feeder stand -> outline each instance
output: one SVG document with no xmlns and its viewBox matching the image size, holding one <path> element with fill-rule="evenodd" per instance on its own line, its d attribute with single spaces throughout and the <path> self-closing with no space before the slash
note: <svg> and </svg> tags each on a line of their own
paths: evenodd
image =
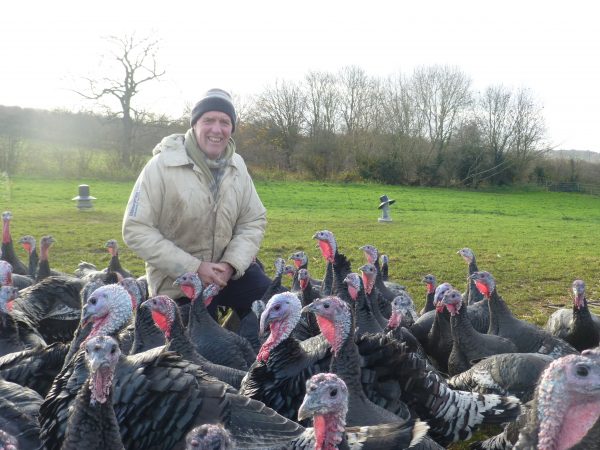
<svg viewBox="0 0 600 450">
<path fill-rule="evenodd" d="M 85 210 L 92 209 L 93 206 L 91 201 L 97 199 L 94 197 L 89 195 L 90 192 L 89 185 L 82 184 L 84 185 L 79 185 L 78 191 L 79 195 L 73 198 L 72 200 L 77 200 L 77 205 L 76 205 L 79 210 Z"/>
<path fill-rule="evenodd" d="M 390 200 L 387 195 L 383 194 L 380 198 L 380 202 L 381 202 L 377 209 L 382 209 L 382 215 L 383 216 L 378 219 L 379 222 L 390 222 L 393 220 L 392 219 L 389 214 L 389 206 L 391 206 L 394 202 L 395 204 L 395 200 Z"/>
</svg>

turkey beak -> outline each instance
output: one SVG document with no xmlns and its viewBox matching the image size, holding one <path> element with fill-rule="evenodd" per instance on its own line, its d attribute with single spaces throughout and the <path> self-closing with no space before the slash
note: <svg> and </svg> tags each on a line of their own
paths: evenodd
<svg viewBox="0 0 600 450">
<path fill-rule="evenodd" d="M 315 311 L 315 309 L 313 303 L 311 303 L 302 308 L 301 313 L 314 313 Z"/>
<path fill-rule="evenodd" d="M 83 306 L 82 313 L 82 318 L 81 320 L 83 325 L 85 326 L 89 321 L 92 315 L 89 311 L 87 304 Z"/>
<path fill-rule="evenodd" d="M 102 356 L 95 353 L 94 353 L 88 357 L 88 359 L 90 366 L 90 370 L 93 374 L 94 373 L 101 367 L 106 364 L 105 360 Z"/>
<path fill-rule="evenodd" d="M 305 419 L 310 418 L 317 412 L 318 412 L 321 406 L 319 400 L 314 398 L 310 396 L 306 396 L 298 411 L 298 422 Z"/>
<path fill-rule="evenodd" d="M 270 309 L 265 309 L 261 315 L 259 327 L 259 336 L 261 337 L 265 335 L 269 326 L 272 321 L 272 319 L 270 315 Z"/>
</svg>

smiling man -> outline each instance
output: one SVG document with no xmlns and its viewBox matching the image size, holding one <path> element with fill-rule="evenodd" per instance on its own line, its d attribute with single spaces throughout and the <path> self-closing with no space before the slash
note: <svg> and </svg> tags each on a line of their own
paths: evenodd
<svg viewBox="0 0 600 450">
<path fill-rule="evenodd" d="M 221 293 L 212 301 L 210 309 L 213 315 L 218 304 L 232 306 L 241 318 L 249 312 L 252 301 L 260 298 L 270 283 L 269 279 L 253 261 L 263 238 L 266 224 L 266 211 L 257 193 L 242 157 L 237 154 L 232 136 L 235 129 L 236 115 L 230 94 L 220 89 L 211 89 L 193 108 L 190 120 L 190 129 L 184 134 L 176 134 L 165 137 L 153 150 L 153 157 L 142 170 L 130 196 L 123 220 L 123 240 L 145 263 L 151 295 L 167 295 L 182 302 L 182 292 L 172 285 L 175 279 L 186 272 L 197 272 L 205 286 L 213 282 L 222 287 Z"/>
</svg>

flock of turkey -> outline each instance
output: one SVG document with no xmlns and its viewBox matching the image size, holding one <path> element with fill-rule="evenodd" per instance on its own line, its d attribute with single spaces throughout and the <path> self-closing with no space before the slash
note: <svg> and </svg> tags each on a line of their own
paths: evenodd
<svg viewBox="0 0 600 450">
<path fill-rule="evenodd" d="M 305 252 L 291 254 L 292 266 L 278 257 L 270 288 L 246 317 L 220 325 L 206 310 L 219 288 L 203 285 L 195 273 L 182 274 L 175 283 L 191 303 L 181 306 L 167 296 L 148 297 L 144 277 L 135 278 L 119 264 L 117 242 L 106 242 L 112 257 L 109 267 L 102 270 L 83 262 L 72 274 L 58 273 L 49 266 L 50 236 L 42 237 L 38 256 L 34 237 L 25 236 L 19 240 L 30 257 L 26 265 L 17 258 L 10 233 L 11 213 L 4 212 L 0 272 L 0 450 L 119 449 L 160 450 L 181 449 L 439 449 L 467 439 L 483 424 L 502 425 L 500 435 L 470 445 L 477 449 L 600 449 L 600 321 L 588 309 L 583 280 L 573 282 L 573 308 L 555 311 L 544 329 L 516 318 L 499 293 L 493 275 L 478 269 L 474 253 L 466 247 L 458 252 L 468 264 L 467 290 L 437 281 L 433 274 L 425 275 L 427 302 L 419 314 L 404 287 L 387 280 L 387 257 L 370 244 L 362 247 L 366 261 L 354 273 L 348 259 L 339 250 L 333 233 L 324 229 L 314 235 L 328 266 L 323 280 L 311 277 Z M 293 278 L 289 290 L 283 281 L 286 274 Z"/>
</svg>

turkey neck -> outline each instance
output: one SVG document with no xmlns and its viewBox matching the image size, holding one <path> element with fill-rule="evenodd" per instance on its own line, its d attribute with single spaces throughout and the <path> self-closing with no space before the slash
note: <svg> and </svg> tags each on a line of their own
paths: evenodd
<svg viewBox="0 0 600 450">
<path fill-rule="evenodd" d="M 338 450 L 338 445 L 342 440 L 345 427 L 345 422 L 343 417 L 338 413 L 329 413 L 331 414 L 318 415 L 314 416 L 313 420 L 315 436 L 315 450 Z"/>
<path fill-rule="evenodd" d="M 313 302 L 312 301 L 317 297 L 314 292 L 312 283 L 309 278 L 306 284 L 305 288 L 301 290 L 300 300 L 303 307 Z"/>
<path fill-rule="evenodd" d="M 200 296 L 195 299 L 192 302 L 189 313 L 188 327 L 188 333 L 192 341 L 196 341 L 206 337 L 208 335 L 212 335 L 211 329 L 213 331 L 215 328 L 220 326 L 210 315 Z"/>
<path fill-rule="evenodd" d="M 469 318 L 466 307 L 463 306 L 456 315 L 450 315 L 451 332 L 453 341 L 460 347 L 465 347 L 471 350 L 476 350 L 478 337 L 478 334 L 474 328 Z"/>
<path fill-rule="evenodd" d="M 333 295 L 337 295 L 344 290 L 344 280 L 346 276 L 350 273 L 350 264 L 345 256 L 336 251 L 334 257 L 334 261 L 332 267 L 333 274 L 332 291 L 331 291 Z"/>
<path fill-rule="evenodd" d="M 433 303 L 435 294 L 435 289 L 430 292 L 428 290 L 426 297 L 426 303 L 424 307 L 424 312 L 426 312 L 434 310 L 435 308 Z"/>
<path fill-rule="evenodd" d="M 114 410 L 112 402 L 112 386 L 106 402 L 90 405 L 91 393 L 89 386 L 89 379 L 81 388 L 75 401 L 76 406 L 67 426 L 67 430 L 63 446 L 60 450 L 80 450 L 84 448 L 92 450 L 98 449 L 125 450 L 120 437 L 119 425 Z"/>
<path fill-rule="evenodd" d="M 502 335 L 502 329 L 505 327 L 509 327 L 518 320 L 514 316 L 502 298 L 497 294 L 497 290 L 495 288 L 488 301 L 490 319 L 489 320 L 489 325 L 488 334 Z"/>
<path fill-rule="evenodd" d="M 564 338 L 579 351 L 581 351 L 587 348 L 598 346 L 600 339 L 600 335 L 594 323 L 588 307 L 587 299 L 584 297 L 584 304 L 582 308 L 577 308 L 576 304 L 573 307 L 573 322 L 570 335 Z"/>
<path fill-rule="evenodd" d="M 152 318 L 150 310 L 147 308 L 140 308 L 138 304 L 136 313 L 134 331 L 134 338 L 130 354 L 136 354 L 165 344 L 164 335 L 156 326 Z"/>
<path fill-rule="evenodd" d="M 29 256 L 28 265 L 28 273 L 31 278 L 34 279 L 36 278 L 37 270 L 39 262 L 39 258 L 37 252 L 35 248 L 30 252 Z"/>
<path fill-rule="evenodd" d="M 355 326 L 357 333 L 361 335 L 368 332 L 373 333 L 377 333 L 382 332 L 382 328 L 378 324 L 375 319 L 372 308 L 368 302 L 366 295 L 363 289 L 360 289 L 357 293 L 356 301 L 352 299 L 347 288 L 344 288 L 341 293 L 340 298 L 346 302 L 354 313 L 355 321 Z"/>
<path fill-rule="evenodd" d="M 198 361 L 199 356 L 192 344 L 188 336 L 186 335 L 178 308 L 175 308 L 175 317 L 171 326 L 170 333 L 170 337 L 167 343 L 166 348 L 177 352 L 181 354 L 183 358 L 193 362 Z"/>
<path fill-rule="evenodd" d="M 380 267 L 379 260 L 377 257 L 373 263 L 376 269 L 376 273 L 375 286 L 386 298 L 393 299 L 394 295 L 387 287 L 384 283 L 384 281 Z"/>
</svg>

